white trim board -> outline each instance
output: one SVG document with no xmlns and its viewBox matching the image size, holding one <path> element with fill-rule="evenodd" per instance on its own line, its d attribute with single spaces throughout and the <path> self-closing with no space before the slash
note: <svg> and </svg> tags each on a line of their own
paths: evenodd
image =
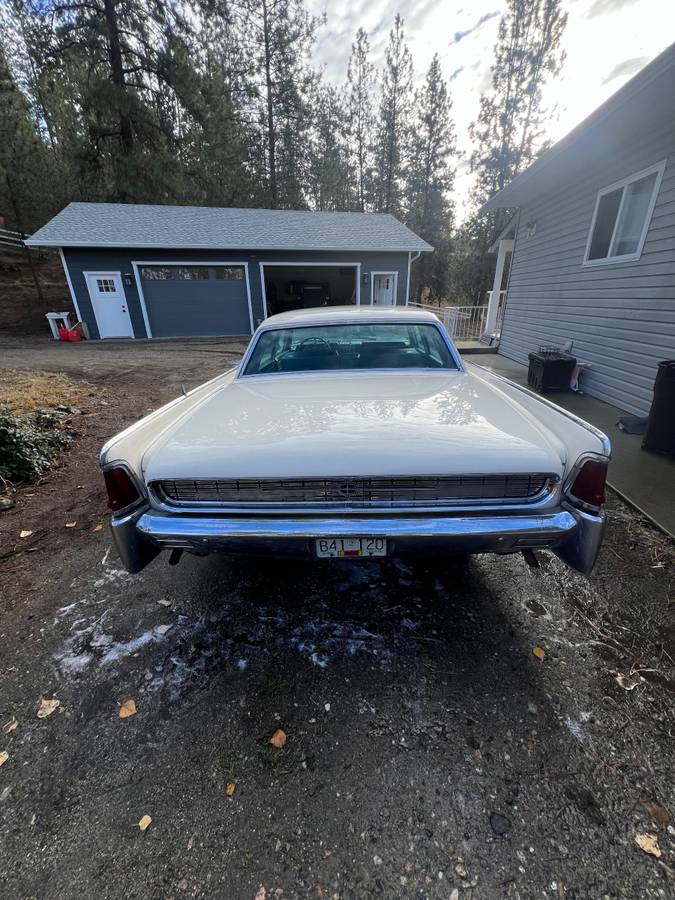
<svg viewBox="0 0 675 900">
<path fill-rule="evenodd" d="M 397 270 L 384 271 L 376 270 L 378 271 L 372 270 L 370 273 L 370 306 L 374 305 L 374 280 L 376 276 L 389 275 L 394 277 L 394 301 L 393 306 L 398 306 L 398 276 L 399 274 Z"/>
<path fill-rule="evenodd" d="M 62 248 L 59 248 L 59 253 L 68 286 L 77 317 L 78 321 L 86 325 L 83 321 L 77 300 L 67 263 Z"/>
<path fill-rule="evenodd" d="M 268 312 L 265 283 L 264 270 L 265 266 L 272 267 L 323 267 L 327 268 L 336 267 L 352 267 L 356 268 L 356 298 L 355 305 L 361 306 L 361 262 L 326 261 L 318 262 L 312 261 L 308 262 L 299 260 L 293 261 L 282 261 L 278 262 L 271 260 L 259 261 L 264 318 L 268 318 Z"/>
<path fill-rule="evenodd" d="M 142 260 L 131 260 L 133 270 L 144 322 L 148 339 L 153 337 L 149 320 L 138 267 L 154 265 L 161 266 L 189 266 L 218 267 L 222 266 L 243 267 L 244 269 L 251 334 L 255 331 L 254 325 L 248 269 L 248 262 L 242 261 L 229 261 L 211 260 L 207 261 L 191 260 L 187 261 L 163 260 L 156 261 Z"/>
</svg>

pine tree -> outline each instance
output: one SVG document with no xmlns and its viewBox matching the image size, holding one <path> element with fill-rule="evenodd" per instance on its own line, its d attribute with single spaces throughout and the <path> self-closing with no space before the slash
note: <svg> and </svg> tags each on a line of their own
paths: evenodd
<svg viewBox="0 0 675 900">
<path fill-rule="evenodd" d="M 362 211 L 366 210 L 372 199 L 372 186 L 373 172 L 372 157 L 374 117 L 372 107 L 372 93 L 375 81 L 375 70 L 369 59 L 370 48 L 367 34 L 363 28 L 359 28 L 352 49 L 347 72 L 347 106 L 349 146 L 352 167 L 356 180 L 357 208 Z"/>
<path fill-rule="evenodd" d="M 441 69 L 437 53 L 431 61 L 424 84 L 415 94 L 415 115 L 407 183 L 408 225 L 436 249 L 431 257 L 424 253 L 413 272 L 412 296 L 419 300 L 423 290 L 431 300 L 440 300 L 446 297 L 449 238 L 453 223 L 453 207 L 450 196 L 454 180 L 453 158 L 456 152 L 454 126 L 451 116 L 451 103 Z"/>
<path fill-rule="evenodd" d="M 353 191 L 354 178 L 350 166 L 344 98 L 336 88 L 330 85 L 319 84 L 313 97 L 314 121 L 310 158 L 308 192 L 312 207 L 319 210 L 345 210 L 353 208 L 357 203 Z"/>
<path fill-rule="evenodd" d="M 309 55 L 321 20 L 308 14 L 302 0 L 242 0 L 243 22 L 242 35 L 254 75 L 259 106 L 257 118 L 260 129 L 259 140 L 264 147 L 268 205 L 272 208 L 283 207 L 301 207 L 305 205 L 304 191 L 307 173 L 308 134 L 311 122 L 307 101 L 317 76 L 309 65 Z"/>
<path fill-rule="evenodd" d="M 508 211 L 480 215 L 480 206 L 533 161 L 545 146 L 544 125 L 549 114 L 542 105 L 542 88 L 546 81 L 559 73 L 565 59 L 560 44 L 568 18 L 561 8 L 561 0 L 509 0 L 508 9 L 500 23 L 492 70 L 492 89 L 481 97 L 479 116 L 469 132 L 476 145 L 470 159 L 470 166 L 476 180 L 472 194 L 473 214 L 463 227 L 452 260 L 453 276 L 456 282 L 470 287 L 465 302 L 482 303 L 490 284 L 495 260 L 487 255 L 488 248 L 507 221 Z"/>
<path fill-rule="evenodd" d="M 500 190 L 517 174 L 534 160 L 544 144 L 544 125 L 548 112 L 542 108 L 542 87 L 546 80 L 556 76 L 560 72 L 564 59 L 560 46 L 568 15 L 561 10 L 561 0 L 509 0 L 508 11 L 500 23 L 493 67 L 491 91 L 481 97 L 479 117 L 472 127 L 471 135 L 478 145 L 471 156 L 471 169 L 476 175 L 475 201 L 481 203 Z"/>
<path fill-rule="evenodd" d="M 412 62 L 409 50 L 404 40 L 403 19 L 397 14 L 393 28 L 390 33 L 385 56 L 385 65 L 382 81 L 380 99 L 380 115 L 375 154 L 375 203 L 377 211 L 391 213 L 397 216 L 403 216 L 404 183 L 409 135 L 408 118 L 410 110 L 412 87 Z"/>
</svg>

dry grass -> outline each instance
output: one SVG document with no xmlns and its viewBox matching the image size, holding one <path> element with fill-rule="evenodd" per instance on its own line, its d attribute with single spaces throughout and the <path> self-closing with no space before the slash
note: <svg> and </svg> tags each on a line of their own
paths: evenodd
<svg viewBox="0 0 675 900">
<path fill-rule="evenodd" d="M 95 394 L 95 388 L 84 381 L 75 382 L 64 374 L 38 371 L 31 372 L 12 370 L 0 372 L 0 406 L 8 406 L 15 414 L 25 414 L 40 410 L 46 410 L 59 406 L 80 406 Z"/>
</svg>

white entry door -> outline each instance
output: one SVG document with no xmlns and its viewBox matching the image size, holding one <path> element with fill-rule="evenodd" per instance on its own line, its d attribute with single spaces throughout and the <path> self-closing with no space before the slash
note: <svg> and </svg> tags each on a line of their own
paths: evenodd
<svg viewBox="0 0 675 900">
<path fill-rule="evenodd" d="M 100 338 L 123 337 L 133 337 L 134 335 L 120 273 L 116 272 L 91 272 L 85 274 L 87 284 L 99 332 Z"/>
<path fill-rule="evenodd" d="M 395 290 L 396 278 L 394 273 L 386 273 L 384 274 L 378 274 L 373 276 L 373 303 L 377 305 L 395 305 Z"/>
</svg>

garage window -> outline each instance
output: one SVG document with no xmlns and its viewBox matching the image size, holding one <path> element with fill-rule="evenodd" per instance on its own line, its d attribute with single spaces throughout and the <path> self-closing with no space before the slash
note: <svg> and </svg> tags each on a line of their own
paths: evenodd
<svg viewBox="0 0 675 900">
<path fill-rule="evenodd" d="M 218 267 L 215 271 L 217 280 L 237 280 L 235 281 L 243 280 L 244 276 L 244 271 L 242 267 L 224 267 Z"/>
<path fill-rule="evenodd" d="M 176 267 L 175 271 L 177 280 L 201 281 L 209 279 L 209 272 L 208 268 L 202 267 Z"/>
</svg>

